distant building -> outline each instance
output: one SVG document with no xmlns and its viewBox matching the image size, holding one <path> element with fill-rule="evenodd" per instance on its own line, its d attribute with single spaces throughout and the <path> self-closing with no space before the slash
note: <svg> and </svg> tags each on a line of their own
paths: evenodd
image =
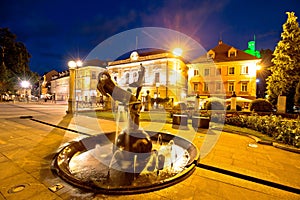
<svg viewBox="0 0 300 200">
<path fill-rule="evenodd" d="M 189 75 L 188 82 L 189 90 L 189 95 L 200 95 L 200 98 L 207 98 L 212 96 L 230 98 L 233 92 L 238 96 L 250 99 L 256 99 L 256 73 L 257 65 L 260 61 L 260 59 L 243 51 L 219 41 L 218 45 L 207 52 L 207 54 L 199 57 L 196 62 L 188 65 L 189 69 Z"/>
<path fill-rule="evenodd" d="M 67 102 L 69 94 L 69 70 L 65 70 L 65 71 L 60 72 L 57 74 L 52 76 L 51 85 L 51 94 L 53 94 L 55 99 L 54 100 L 62 101 L 66 101 Z"/>
<path fill-rule="evenodd" d="M 99 73 L 104 70 L 103 63 L 97 62 L 94 60 L 90 61 L 84 62 L 82 67 L 76 69 L 75 72 L 76 79 L 75 88 L 75 98 L 79 108 L 88 104 L 96 103 L 97 99 L 101 96 L 96 87 L 98 82 L 97 78 Z M 57 74 L 52 77 L 51 86 L 51 93 L 55 96 L 55 100 L 62 101 L 68 101 L 69 95 L 69 70 L 67 70 Z"/>
<path fill-rule="evenodd" d="M 44 74 L 41 78 L 39 84 L 40 82 L 40 96 L 41 98 L 45 98 L 47 96 L 51 95 L 51 83 L 50 83 L 52 79 L 52 76 L 54 76 L 58 74 L 59 73 L 55 70 L 51 70 L 51 71 L 44 73 Z"/>
</svg>

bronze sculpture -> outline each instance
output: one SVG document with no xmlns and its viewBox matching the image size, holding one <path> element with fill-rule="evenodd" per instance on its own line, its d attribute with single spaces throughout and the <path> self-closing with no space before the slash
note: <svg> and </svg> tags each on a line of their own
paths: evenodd
<svg viewBox="0 0 300 200">
<path fill-rule="evenodd" d="M 106 71 L 100 73 L 98 77 L 98 81 L 97 88 L 103 95 L 112 97 L 115 101 L 119 101 L 128 106 L 128 127 L 123 130 L 117 137 L 115 142 L 115 146 L 114 150 L 115 156 L 122 170 L 124 170 L 128 172 L 137 174 L 141 172 L 147 164 L 150 158 L 152 149 L 152 144 L 149 135 L 145 131 L 140 128 L 139 123 L 139 118 L 141 106 L 141 102 L 138 100 L 139 94 L 141 90 L 145 72 L 145 68 L 141 64 L 141 68 L 139 72 L 139 76 L 137 81 L 128 85 L 131 86 L 137 87 L 137 91 L 135 96 L 131 93 L 121 88 L 114 83 L 111 78 L 110 74 Z"/>
</svg>

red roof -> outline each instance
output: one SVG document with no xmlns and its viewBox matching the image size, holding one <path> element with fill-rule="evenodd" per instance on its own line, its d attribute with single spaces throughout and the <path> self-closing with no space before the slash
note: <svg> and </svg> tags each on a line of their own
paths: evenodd
<svg viewBox="0 0 300 200">
<path fill-rule="evenodd" d="M 258 58 L 254 56 L 244 52 L 244 51 L 237 49 L 232 46 L 226 44 L 221 41 L 220 41 L 218 45 L 215 47 L 211 49 L 211 50 L 215 52 L 215 56 L 212 61 L 219 62 L 233 61 L 250 60 L 257 60 Z M 236 50 L 236 56 L 232 56 L 228 57 L 228 52 L 231 48 Z"/>
</svg>

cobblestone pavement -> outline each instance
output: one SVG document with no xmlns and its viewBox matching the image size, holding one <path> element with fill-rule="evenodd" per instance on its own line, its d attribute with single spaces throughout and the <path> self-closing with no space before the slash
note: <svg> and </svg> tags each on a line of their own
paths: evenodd
<svg viewBox="0 0 300 200">
<path fill-rule="evenodd" d="M 95 194 L 91 192 L 83 191 L 65 182 L 59 177 L 52 173 L 50 168 L 53 157 L 61 145 L 73 140 L 104 132 L 111 132 L 116 130 L 116 123 L 108 120 L 98 120 L 94 118 L 80 115 L 74 116 L 65 115 L 66 105 L 44 104 L 22 104 L 0 103 L 0 200 L 7 199 L 104 199 L 213 199 L 300 199 L 300 154 L 287 151 L 270 146 L 256 143 L 254 139 L 248 137 L 212 129 L 203 129 L 196 132 L 189 126 L 183 130 L 173 129 L 170 124 L 144 122 L 140 125 L 146 130 L 152 130 L 172 133 L 192 141 L 199 148 L 201 157 L 200 161 L 200 167 L 197 167 L 191 176 L 179 183 L 163 189 L 146 193 L 130 195 L 115 195 Z M 255 182 L 239 178 L 222 173 L 201 166 L 212 166 L 218 169 L 233 172 L 284 186 L 296 189 L 292 192 L 285 189 L 267 186 L 259 182 Z M 48 188 L 60 183 L 64 187 L 54 192 Z M 71 130 L 75 130 L 87 134 L 76 133 Z"/>
</svg>

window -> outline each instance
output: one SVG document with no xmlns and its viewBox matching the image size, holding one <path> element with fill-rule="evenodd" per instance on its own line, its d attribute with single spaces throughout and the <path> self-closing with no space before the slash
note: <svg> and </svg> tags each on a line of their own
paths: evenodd
<svg viewBox="0 0 300 200">
<path fill-rule="evenodd" d="M 249 72 L 249 67 L 247 66 L 242 66 L 241 73 L 242 74 L 248 74 Z"/>
<path fill-rule="evenodd" d="M 209 50 L 209 52 L 207 54 L 207 58 L 210 59 L 214 59 L 215 57 L 215 52 L 213 50 Z"/>
<path fill-rule="evenodd" d="M 204 87 L 203 90 L 204 92 L 208 92 L 209 88 L 208 87 L 208 83 L 204 83 Z"/>
<path fill-rule="evenodd" d="M 138 78 L 137 72 L 134 72 L 133 75 L 133 82 L 135 82 L 139 79 Z"/>
<path fill-rule="evenodd" d="M 129 73 L 126 73 L 125 78 L 125 84 L 129 84 Z"/>
<path fill-rule="evenodd" d="M 228 57 L 236 57 L 237 55 L 237 50 L 235 48 L 231 47 L 228 52 Z"/>
<path fill-rule="evenodd" d="M 234 82 L 229 82 L 228 86 L 228 90 L 229 92 L 233 92 L 234 90 Z"/>
<path fill-rule="evenodd" d="M 156 72 L 155 75 L 155 83 L 159 83 L 160 81 L 160 73 Z"/>
<path fill-rule="evenodd" d="M 242 92 L 247 92 L 248 90 L 247 91 L 248 87 L 248 83 L 246 82 L 242 82 L 241 89 Z"/>
<path fill-rule="evenodd" d="M 229 67 L 228 70 L 228 74 L 230 75 L 234 75 L 235 73 L 235 68 L 233 67 Z"/>
<path fill-rule="evenodd" d="M 194 76 L 200 75 L 199 74 L 199 70 L 196 70 L 195 68 L 194 72 Z"/>
<path fill-rule="evenodd" d="M 216 84 L 216 91 L 220 91 L 221 89 L 221 84 L 222 83 L 218 82 Z"/>
<path fill-rule="evenodd" d="M 92 71 L 92 79 L 96 79 L 96 72 L 94 71 Z"/>
<path fill-rule="evenodd" d="M 221 75 L 221 68 L 217 68 L 216 71 L 216 75 Z"/>
<path fill-rule="evenodd" d="M 204 69 L 204 76 L 208 76 L 210 72 L 211 71 L 207 68 L 208 69 Z"/>
<path fill-rule="evenodd" d="M 200 89 L 198 87 L 200 86 L 196 83 L 194 85 L 194 91 L 196 92 Z"/>
</svg>

